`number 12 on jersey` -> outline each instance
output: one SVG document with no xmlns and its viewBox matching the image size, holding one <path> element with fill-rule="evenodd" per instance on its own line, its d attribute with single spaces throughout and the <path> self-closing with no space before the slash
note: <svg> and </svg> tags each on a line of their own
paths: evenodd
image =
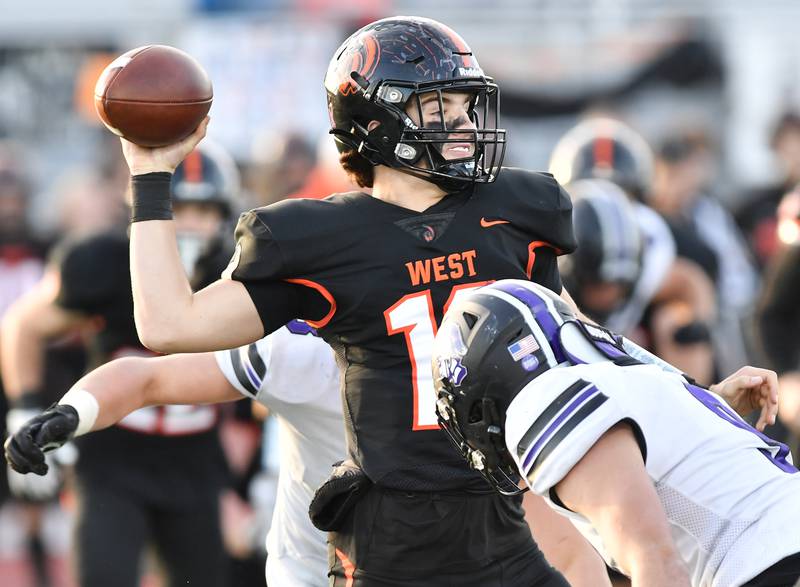
<svg viewBox="0 0 800 587">
<path fill-rule="evenodd" d="M 436 396 L 432 378 L 431 359 L 433 343 L 438 327 L 435 317 L 431 292 L 427 289 L 416 293 L 405 295 L 384 312 L 388 335 L 404 334 L 411 368 L 411 379 L 413 395 L 413 410 L 412 431 L 439 429 L 436 411 Z M 443 309 L 445 314 L 450 305 L 464 293 L 491 283 L 491 280 L 474 283 L 457 285 L 453 287 Z"/>
</svg>

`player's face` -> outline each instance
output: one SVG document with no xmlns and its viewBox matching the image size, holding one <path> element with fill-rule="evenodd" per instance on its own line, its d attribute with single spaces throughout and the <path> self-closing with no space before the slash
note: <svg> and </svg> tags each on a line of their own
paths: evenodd
<svg viewBox="0 0 800 587">
<path fill-rule="evenodd" d="M 421 127 L 429 129 L 441 129 L 450 131 L 463 129 L 469 131 L 475 130 L 476 126 L 470 115 L 474 95 L 466 92 L 441 92 L 441 103 L 439 97 L 439 92 L 428 92 L 418 96 L 418 102 L 412 99 L 407 108 L 407 112 L 414 122 Z M 464 142 L 452 142 L 442 143 L 441 152 L 444 158 L 450 160 L 472 157 L 475 147 L 472 132 L 459 133 L 442 133 L 442 139 L 464 139 Z"/>
<path fill-rule="evenodd" d="M 212 237 L 218 233 L 222 227 L 223 217 L 217 205 L 208 203 L 182 202 L 175 202 L 173 207 L 176 232 L 183 234 L 189 234 L 208 239 Z"/>
</svg>

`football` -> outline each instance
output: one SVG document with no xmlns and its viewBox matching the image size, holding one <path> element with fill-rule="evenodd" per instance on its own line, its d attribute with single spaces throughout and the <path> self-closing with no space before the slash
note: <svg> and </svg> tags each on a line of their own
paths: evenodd
<svg viewBox="0 0 800 587">
<path fill-rule="evenodd" d="M 104 69 L 96 84 L 94 99 L 98 115 L 107 128 L 116 134 L 143 147 L 156 147 L 168 145 L 182 140 L 194 131 L 209 111 L 213 96 L 212 84 L 204 69 L 193 57 L 173 47 L 161 45 L 148 45 L 131 50 L 118 57 Z"/>
</svg>

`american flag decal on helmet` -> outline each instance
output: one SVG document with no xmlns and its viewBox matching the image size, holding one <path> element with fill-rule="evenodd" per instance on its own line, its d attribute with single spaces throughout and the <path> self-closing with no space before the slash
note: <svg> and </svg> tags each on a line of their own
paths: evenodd
<svg viewBox="0 0 800 587">
<path fill-rule="evenodd" d="M 524 357 L 536 351 L 540 348 L 533 335 L 529 334 L 523 338 L 507 347 L 510 354 L 514 361 L 518 361 Z"/>
</svg>

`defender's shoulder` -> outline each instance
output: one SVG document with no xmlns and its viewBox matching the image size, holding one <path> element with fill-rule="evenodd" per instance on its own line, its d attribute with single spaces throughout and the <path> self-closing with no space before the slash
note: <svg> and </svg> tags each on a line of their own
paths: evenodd
<svg viewBox="0 0 800 587">
<path fill-rule="evenodd" d="M 559 212 L 572 210 L 572 201 L 553 176 L 547 173 L 512 167 L 507 167 L 499 175 L 493 185 L 498 196 L 512 205 L 516 205 L 545 212 Z"/>
<path fill-rule="evenodd" d="M 613 393 L 614 386 L 618 384 L 602 374 L 604 370 L 596 365 L 580 365 L 576 366 L 551 369 L 532 381 L 517 395 L 509 406 L 506 421 L 506 440 L 508 448 L 534 492 L 544 494 L 568 473 L 568 472 L 605 432 L 628 415 Z"/>
</svg>

